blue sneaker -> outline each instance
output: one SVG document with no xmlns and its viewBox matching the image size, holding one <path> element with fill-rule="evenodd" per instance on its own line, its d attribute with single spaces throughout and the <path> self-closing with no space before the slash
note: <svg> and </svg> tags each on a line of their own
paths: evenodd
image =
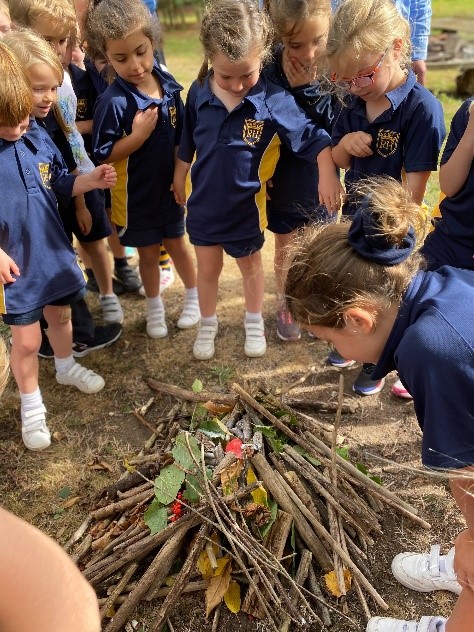
<svg viewBox="0 0 474 632">
<path fill-rule="evenodd" d="M 339 368 L 345 368 L 353 366 L 357 362 L 354 360 L 349 360 L 341 356 L 335 348 L 329 355 L 327 361 L 329 365 Z"/>
<path fill-rule="evenodd" d="M 379 393 L 383 388 L 385 384 L 385 378 L 378 380 L 373 380 L 372 375 L 376 365 L 370 364 L 364 364 L 360 372 L 353 385 L 353 391 L 360 395 L 367 396 Z"/>
</svg>

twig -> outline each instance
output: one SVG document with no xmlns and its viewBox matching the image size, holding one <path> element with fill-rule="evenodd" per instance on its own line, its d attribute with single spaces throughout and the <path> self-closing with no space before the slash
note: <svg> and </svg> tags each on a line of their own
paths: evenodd
<svg viewBox="0 0 474 632">
<path fill-rule="evenodd" d="M 154 434 L 156 433 L 156 427 L 154 426 L 145 419 L 138 411 L 134 410 L 131 411 L 134 417 L 144 426 Z"/>
<path fill-rule="evenodd" d="M 206 402 L 210 400 L 214 402 L 232 405 L 235 404 L 236 399 L 235 396 L 221 393 L 209 392 L 204 392 L 198 393 L 169 384 L 157 381 L 151 378 L 147 378 L 146 382 L 151 389 L 153 390 L 171 395 L 179 399 L 194 402 Z"/>
</svg>

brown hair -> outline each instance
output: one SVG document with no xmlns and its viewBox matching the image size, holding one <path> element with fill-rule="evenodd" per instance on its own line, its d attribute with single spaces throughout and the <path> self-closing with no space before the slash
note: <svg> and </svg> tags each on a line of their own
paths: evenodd
<svg viewBox="0 0 474 632">
<path fill-rule="evenodd" d="M 13 53 L 1 40 L 0 42 L 0 121 L 2 125 L 9 127 L 16 127 L 19 123 L 27 118 L 32 111 L 33 105 L 32 94 L 27 74 L 25 70 Z"/>
<path fill-rule="evenodd" d="M 399 12 L 393 0 L 344 0 L 340 5 L 333 18 L 329 32 L 326 50 L 327 63 L 331 70 L 341 76 L 346 75 L 345 68 L 352 67 L 365 53 L 376 53 L 382 55 L 397 38 L 402 40 L 402 52 L 399 64 L 404 67 L 409 65 L 411 48 L 409 23 Z"/>
<path fill-rule="evenodd" d="M 34 29 L 35 22 L 40 18 L 48 18 L 51 22 L 56 32 L 66 34 L 70 37 L 75 37 L 77 21 L 75 12 L 73 6 L 66 0 L 15 0 L 10 2 L 10 11 L 12 20 L 16 25 Z"/>
<path fill-rule="evenodd" d="M 270 0 L 268 8 L 274 27 L 276 36 L 280 39 L 284 37 L 290 37 L 300 29 L 303 20 L 312 20 L 324 16 L 331 17 L 331 7 L 330 0 Z"/>
<path fill-rule="evenodd" d="M 140 30 L 151 42 L 155 50 L 159 47 L 162 40 L 161 31 L 158 20 L 153 18 L 145 5 L 139 0 L 103 0 L 95 7 L 91 7 L 86 19 L 85 35 L 88 53 L 92 56 L 106 56 L 106 40 L 122 40 L 135 31 Z"/>
<path fill-rule="evenodd" d="M 217 0 L 208 4 L 205 9 L 201 25 L 200 40 L 204 50 L 204 60 L 198 75 L 198 81 L 202 82 L 209 69 L 209 64 L 218 53 L 223 53 L 233 62 L 239 61 L 245 57 L 251 52 L 255 51 L 263 63 L 271 56 L 272 25 L 269 18 L 265 12 L 259 10 L 258 3 L 253 0 Z"/>
<path fill-rule="evenodd" d="M 304 231 L 289 264 L 285 289 L 289 309 L 297 322 L 334 328 L 344 327 L 344 312 L 350 307 L 365 307 L 369 304 L 384 309 L 399 303 L 412 278 L 424 263 L 423 257 L 417 252 L 412 252 L 405 261 L 393 266 L 385 266 L 372 262 L 356 253 L 348 241 L 349 222 L 325 225 L 321 228 L 311 227 Z M 402 244 L 412 225 L 419 237 L 423 234 L 426 224 L 420 206 L 413 202 L 409 192 L 397 181 L 388 177 L 367 178 L 358 188 L 358 194 L 365 197 L 370 195 L 369 208 L 381 231 L 392 245 Z"/>
</svg>

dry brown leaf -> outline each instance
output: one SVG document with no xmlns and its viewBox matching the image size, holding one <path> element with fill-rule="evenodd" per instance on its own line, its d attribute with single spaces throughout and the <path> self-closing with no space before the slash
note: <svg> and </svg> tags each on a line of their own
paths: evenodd
<svg viewBox="0 0 474 632">
<path fill-rule="evenodd" d="M 214 402 L 210 400 L 203 404 L 203 407 L 207 409 L 210 412 L 214 414 L 224 414 L 229 412 L 233 410 L 235 404 L 222 404 Z"/>
<path fill-rule="evenodd" d="M 75 497 L 70 497 L 62 504 L 62 508 L 66 509 L 67 508 L 71 507 L 77 503 L 78 501 L 82 499 L 82 497 L 80 496 L 73 496 Z"/>
<path fill-rule="evenodd" d="M 239 486 L 238 479 L 244 468 L 244 463 L 242 460 L 238 459 L 226 468 L 220 473 L 221 480 L 221 484 L 224 495 L 227 495 L 238 490 Z"/>
<path fill-rule="evenodd" d="M 205 594 L 206 610 L 206 617 L 220 604 L 223 599 L 225 594 L 229 588 L 231 576 L 231 564 L 229 559 L 221 574 L 210 579 L 208 587 Z"/>
<path fill-rule="evenodd" d="M 331 571 L 324 576 L 327 589 L 332 595 L 339 598 L 343 594 L 340 590 L 335 571 Z M 344 576 L 345 590 L 347 591 L 351 588 L 352 576 L 349 570 L 344 570 Z"/>
</svg>

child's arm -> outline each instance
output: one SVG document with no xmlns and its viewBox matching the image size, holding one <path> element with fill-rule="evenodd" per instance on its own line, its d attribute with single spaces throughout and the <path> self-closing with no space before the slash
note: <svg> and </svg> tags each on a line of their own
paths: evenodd
<svg viewBox="0 0 474 632">
<path fill-rule="evenodd" d="M 406 187 L 409 191 L 414 202 L 420 205 L 424 202 L 423 201 L 426 189 L 426 185 L 430 175 L 432 171 L 421 171 L 419 172 L 412 172 L 406 173 Z"/>
<path fill-rule="evenodd" d="M 319 203 L 325 205 L 329 213 L 336 213 L 341 205 L 341 201 L 344 190 L 341 185 L 331 153 L 331 149 L 328 145 L 317 155 L 317 162 L 319 174 L 319 183 L 318 187 L 319 197 Z"/>
<path fill-rule="evenodd" d="M 332 157 L 336 165 L 341 168 L 346 169 L 350 168 L 352 161 L 352 157 L 364 158 L 374 154 L 370 147 L 372 141 L 372 137 L 364 132 L 359 131 L 349 133 L 343 136 L 337 145 L 332 148 Z"/>
<path fill-rule="evenodd" d="M 92 118 L 89 120 L 80 121 L 76 120 L 76 126 L 78 130 L 81 135 L 88 134 L 92 134 L 93 122 Z"/>
<path fill-rule="evenodd" d="M 20 276 L 20 271 L 15 262 L 11 259 L 7 253 L 0 248 L 0 281 L 2 284 L 15 282 L 16 278 L 12 275 Z"/>
<path fill-rule="evenodd" d="M 76 219 L 78 223 L 80 230 L 85 237 L 90 231 L 92 227 L 92 217 L 90 212 L 87 208 L 85 201 L 84 194 L 81 194 L 76 197 L 74 201 L 75 205 L 75 209 Z"/>
<path fill-rule="evenodd" d="M 468 121 L 464 132 L 452 154 L 448 160 L 440 167 L 439 179 L 441 191 L 449 197 L 456 195 L 465 183 L 471 168 L 474 157 L 474 100 L 470 105 L 468 111 Z"/>
<path fill-rule="evenodd" d="M 158 108 L 152 106 L 143 111 L 139 110 L 136 114 L 133 121 L 131 134 L 116 141 L 110 154 L 107 159 L 107 162 L 113 162 L 122 160 L 126 158 L 131 154 L 140 148 L 149 137 L 155 128 L 158 121 L 158 117 L 159 113 Z"/>
<path fill-rule="evenodd" d="M 177 157 L 176 156 L 175 163 L 174 176 L 173 180 L 172 189 L 174 194 L 175 200 L 179 205 L 185 205 L 186 203 L 185 183 L 187 174 L 191 166 L 191 163 L 185 162 Z"/>
<path fill-rule="evenodd" d="M 76 176 L 71 195 L 74 197 L 94 189 L 109 189 L 116 185 L 117 177 L 116 171 L 112 165 L 103 164 L 95 168 L 92 172 Z"/>
</svg>

